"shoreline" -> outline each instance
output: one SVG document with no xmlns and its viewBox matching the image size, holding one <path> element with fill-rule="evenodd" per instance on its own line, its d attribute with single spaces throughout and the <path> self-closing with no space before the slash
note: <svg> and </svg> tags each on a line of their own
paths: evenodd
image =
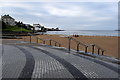
<svg viewBox="0 0 120 80">
<path fill-rule="evenodd" d="M 75 34 L 73 35 L 77 34 L 75 35 L 86 36 L 119 36 L 118 32 L 119 34 L 119 31 L 109 30 L 65 30 L 67 31 L 62 31 L 58 32 L 60 31 L 55 31 L 51 32 L 49 31 L 44 34 L 48 34 L 55 35 L 53 34 L 64 35 L 71 35 Z"/>
<path fill-rule="evenodd" d="M 80 36 L 93 37 L 119 37 L 120 39 L 120 36 L 110 36 L 104 35 L 106 36 L 102 35 L 78 35 L 80 38 Z M 72 36 L 73 38 L 73 35 L 69 35 L 57 34 L 42 34 L 45 35 L 51 35 L 64 36 Z M 41 35 L 40 33 L 39 35 Z M 76 36 L 76 38 L 77 38 L 77 37 Z"/>
</svg>

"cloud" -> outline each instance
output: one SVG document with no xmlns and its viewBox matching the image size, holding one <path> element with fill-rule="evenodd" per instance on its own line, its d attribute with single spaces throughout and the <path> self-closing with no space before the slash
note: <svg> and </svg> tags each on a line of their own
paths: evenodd
<svg viewBox="0 0 120 80">
<path fill-rule="evenodd" d="M 44 7 L 49 14 L 57 16 L 72 16 L 70 17 L 75 16 L 79 16 L 83 13 L 79 11 L 82 11 L 77 7 L 71 6 L 70 8 L 66 8 L 62 9 L 54 6 L 46 6 Z"/>
<path fill-rule="evenodd" d="M 47 26 L 53 27 L 60 26 L 60 28 L 67 29 L 103 29 L 103 27 L 106 27 L 106 29 L 109 28 L 105 26 L 112 26 L 108 29 L 112 29 L 116 26 L 117 22 L 117 3 L 111 2 L 106 2 L 101 3 L 95 2 L 94 3 L 90 2 L 57 2 L 51 3 L 53 2 L 48 3 L 44 2 L 13 2 L 7 3 L 9 2 L 2 2 L 4 3 L 0 3 L 0 8 L 2 11 L 0 13 L 5 14 L 7 13 L 13 16 L 15 19 L 23 21 L 27 23 L 33 24 L 34 23 L 39 23 L 44 25 Z"/>
<path fill-rule="evenodd" d="M 30 6 L 29 4 L 22 2 L 1 2 L 0 5 L 1 8 L 20 8 L 30 10 L 34 9 L 34 6 Z"/>
<path fill-rule="evenodd" d="M 120 0 L 68 0 L 70 1 L 66 0 L 9 0 L 9 2 L 118 2 Z M 0 0 L 2 2 L 8 2 L 8 0 Z"/>
<path fill-rule="evenodd" d="M 41 17 L 45 15 L 41 13 L 40 13 L 33 12 L 31 13 L 27 13 L 32 16 Z"/>
</svg>

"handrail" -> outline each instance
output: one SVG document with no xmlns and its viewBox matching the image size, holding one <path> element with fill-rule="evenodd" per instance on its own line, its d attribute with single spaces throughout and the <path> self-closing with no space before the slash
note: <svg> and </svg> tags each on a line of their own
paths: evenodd
<svg viewBox="0 0 120 80">
<path fill-rule="evenodd" d="M 88 45 L 84 44 L 81 42 L 73 38 L 70 38 L 79 44 L 84 45 L 82 46 L 86 46 Z"/>
<path fill-rule="evenodd" d="M 88 47 L 91 47 L 92 48 L 92 52 L 90 53 L 94 54 L 96 48 L 98 52 L 98 56 L 99 55 L 101 50 L 102 54 L 102 56 L 105 50 L 103 49 L 99 46 L 95 44 L 85 44 L 79 41 L 72 37 L 68 37 L 70 36 L 66 37 L 69 39 L 69 53 L 70 51 L 70 45 L 71 47 L 70 41 L 72 40 L 76 42 L 77 46 L 77 53 L 79 51 L 80 45 L 84 46 L 85 50 L 85 53 L 89 52 L 88 51 Z M 54 44 L 56 47 L 58 43 L 59 47 L 61 47 L 61 44 L 58 42 L 52 39 L 47 39 L 39 38 L 35 36 L 33 37 L 36 38 L 37 43 L 39 43 L 38 39 L 39 40 L 42 40 L 44 45 L 46 42 L 47 41 L 49 41 L 49 45 L 51 46 L 53 41 L 54 43 Z M 30 36 L 33 36 L 30 34 L 29 33 L 30 37 L 30 43 L 33 41 L 31 41 L 32 39 L 31 38 L 34 38 Z"/>
<path fill-rule="evenodd" d="M 52 45 L 52 41 L 55 42 L 55 46 L 57 46 L 58 43 L 59 47 L 62 45 L 58 42 L 54 40 L 50 39 L 47 39 L 37 38 L 43 41 L 43 44 L 45 44 L 45 41 L 50 41 L 50 45 L 49 43 L 50 47 Z"/>
<path fill-rule="evenodd" d="M 56 41 L 51 39 L 47 39 L 39 38 L 35 36 L 34 37 L 35 39 L 36 37 L 36 43 L 39 43 L 38 40 L 42 40 L 44 45 L 46 42 L 46 41 L 50 41 L 50 44 L 49 44 L 51 47 L 53 41 L 54 42 L 56 47 L 58 43 L 59 47 L 61 47 L 61 44 L 60 43 Z M 31 38 L 34 38 L 30 36 L 33 36 L 30 34 L 29 33 L 30 39 L 29 43 L 30 42 L 31 44 L 32 40 Z M 27 39 L 26 37 L 22 37 L 24 38 L 24 42 L 26 38 Z"/>
<path fill-rule="evenodd" d="M 102 56 L 105 50 L 98 46 L 99 45 L 93 44 L 85 44 L 79 41 L 72 37 L 66 37 L 69 39 L 69 43 L 71 39 L 72 40 L 76 42 L 77 44 L 77 53 L 79 50 L 79 46 L 82 45 L 85 47 L 85 53 L 87 53 L 87 48 L 90 46 L 92 46 L 92 52 L 94 55 L 94 48 L 96 47 L 98 50 L 98 56 L 99 54 L 100 49 L 102 52 Z M 69 45 L 69 53 L 70 51 L 70 43 Z"/>
</svg>

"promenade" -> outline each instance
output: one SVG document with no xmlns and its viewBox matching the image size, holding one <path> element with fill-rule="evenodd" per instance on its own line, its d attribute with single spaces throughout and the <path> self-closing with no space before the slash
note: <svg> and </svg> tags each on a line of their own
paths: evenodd
<svg viewBox="0 0 120 80">
<path fill-rule="evenodd" d="M 2 77 L 3 79 L 1 80 L 11 79 L 12 80 L 13 78 L 17 80 L 23 78 L 28 78 L 32 80 L 38 79 L 41 78 L 51 79 L 52 80 L 54 78 L 68 78 L 73 80 L 77 80 L 77 78 L 85 79 L 87 80 L 97 78 L 102 78 L 106 79 L 109 78 L 113 79 L 118 80 L 120 73 L 120 72 L 117 71 L 120 70 L 119 66 L 120 65 L 107 62 L 91 57 L 75 53 L 76 52 L 71 51 L 71 53 L 68 53 L 65 49 L 47 46 L 45 45 L 31 44 L 19 41 L 11 40 L 3 40 L 3 45 L 0 45 L 0 46 L 2 53 Z"/>
</svg>

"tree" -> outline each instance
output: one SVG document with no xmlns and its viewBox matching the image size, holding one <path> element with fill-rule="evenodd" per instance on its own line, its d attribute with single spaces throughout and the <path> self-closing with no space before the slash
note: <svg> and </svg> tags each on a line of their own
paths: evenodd
<svg viewBox="0 0 120 80">
<path fill-rule="evenodd" d="M 58 26 L 56 29 L 57 30 L 59 30 Z"/>
<path fill-rule="evenodd" d="M 19 27 L 27 29 L 27 27 L 24 23 L 23 25 L 23 22 L 19 22 L 21 21 L 17 22 L 16 21 L 16 26 Z"/>
<path fill-rule="evenodd" d="M 47 30 L 44 26 L 42 28 L 41 26 L 41 31 L 44 32 L 48 31 Z"/>
<path fill-rule="evenodd" d="M 1 24 L 2 22 L 2 29 L 6 29 L 7 27 L 7 25 L 2 21 L 3 22 L 0 21 Z"/>
<path fill-rule="evenodd" d="M 29 25 L 28 24 L 28 28 L 26 29 L 31 30 L 32 27 L 33 29 L 33 26 Z"/>
</svg>

